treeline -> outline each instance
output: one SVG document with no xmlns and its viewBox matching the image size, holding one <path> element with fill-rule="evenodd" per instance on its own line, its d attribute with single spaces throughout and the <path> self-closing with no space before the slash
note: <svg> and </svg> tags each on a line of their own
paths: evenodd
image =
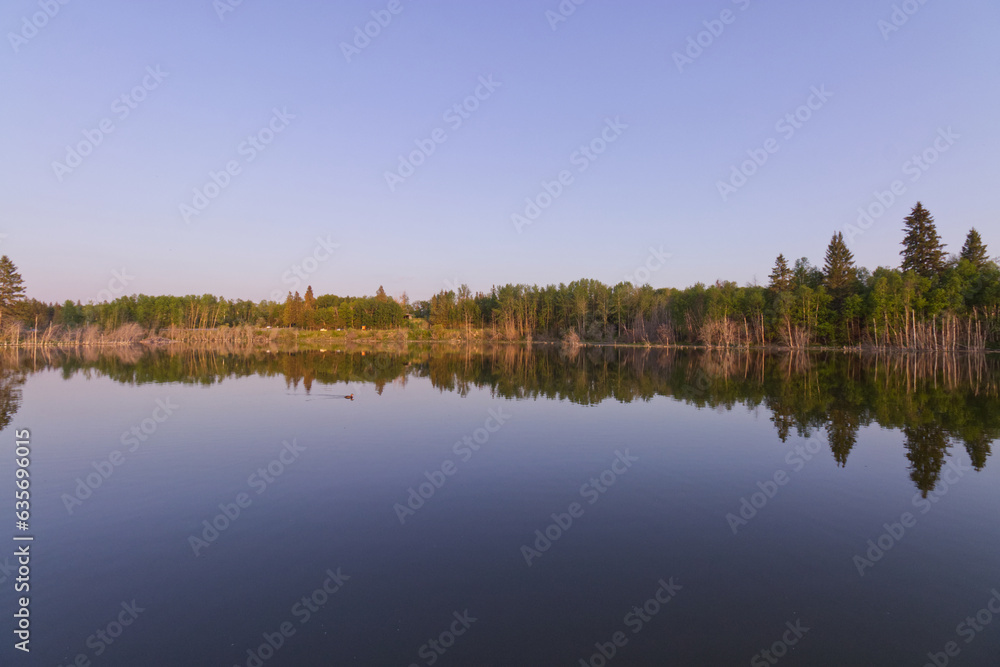
<svg viewBox="0 0 1000 667">
<path fill-rule="evenodd" d="M 383 329 L 403 326 L 407 313 L 402 304 L 388 297 L 381 287 L 375 297 L 341 297 L 334 295 L 313 296 L 311 285 L 304 295 L 290 293 L 284 303 L 269 301 L 230 300 L 212 295 L 162 296 L 133 295 L 120 297 L 110 302 L 81 304 L 68 300 L 62 304 L 46 304 L 33 299 L 25 300 L 14 316 L 26 327 L 45 329 L 52 327 L 77 328 L 93 326 L 108 332 L 134 323 L 152 333 L 173 327 L 189 329 L 211 329 L 221 327 L 258 326 L 342 329 Z"/>
<path fill-rule="evenodd" d="M 718 347 L 782 346 L 796 348 L 812 345 L 955 350 L 1000 347 L 1000 271 L 975 228 L 970 230 L 959 253 L 947 256 L 930 213 L 919 202 L 905 220 L 900 267 L 870 270 L 856 265 L 841 233 L 832 236 L 821 268 L 803 257 L 790 264 L 779 254 L 766 286 L 722 281 L 680 289 L 637 286 L 625 281 L 611 287 L 593 279 L 546 286 L 510 284 L 473 294 L 467 286 L 439 292 L 428 301 L 389 298 L 380 286 L 374 297 L 314 296 L 311 285 L 304 295 L 290 292 L 284 302 L 232 300 L 214 296 L 123 296 L 110 302 L 46 304 L 33 300 L 5 303 L 3 287 L 14 268 L 0 263 L 0 314 L 11 314 L 26 327 L 42 329 L 92 327 L 107 331 L 135 324 L 152 333 L 170 327 L 197 329 L 244 326 L 319 329 L 387 329 L 420 325 L 424 319 L 436 328 L 458 329 L 496 340 L 550 340 L 704 345 Z"/>
<path fill-rule="evenodd" d="M 891 347 L 917 349 L 981 349 L 1000 345 L 1000 269 L 990 257 L 978 231 L 971 229 L 959 254 L 946 256 L 929 212 L 918 202 L 906 222 L 900 268 L 879 267 L 873 271 L 857 266 L 840 232 L 829 243 L 822 268 L 801 257 L 791 267 L 783 255 L 778 255 L 767 286 L 720 281 L 708 286 L 700 283 L 686 289 L 638 287 L 626 282 L 611 286 L 590 279 L 552 286 L 505 285 L 486 294 L 469 295 L 468 290 L 443 291 L 418 305 L 431 322 L 449 327 L 479 327 L 494 330 L 500 338 L 558 337 L 596 341 L 617 341 L 738 347 L 776 345 L 796 348 L 810 345 Z"/>
</svg>

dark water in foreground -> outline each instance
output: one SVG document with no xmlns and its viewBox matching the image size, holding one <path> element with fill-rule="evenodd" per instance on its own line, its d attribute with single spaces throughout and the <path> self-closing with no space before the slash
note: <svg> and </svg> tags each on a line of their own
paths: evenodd
<svg viewBox="0 0 1000 667">
<path fill-rule="evenodd" d="M 0 388 L 0 503 L 6 523 L 0 525 L 0 607 L 3 617 L 2 665 L 753 665 L 1000 665 L 1000 476 L 990 450 L 1000 436 L 1000 358 L 977 356 L 862 357 L 830 354 L 782 355 L 592 349 L 567 353 L 556 350 L 426 351 L 223 354 L 191 351 L 6 359 Z M 31 432 L 31 654 L 14 650 L 14 439 L 20 428 Z"/>
</svg>

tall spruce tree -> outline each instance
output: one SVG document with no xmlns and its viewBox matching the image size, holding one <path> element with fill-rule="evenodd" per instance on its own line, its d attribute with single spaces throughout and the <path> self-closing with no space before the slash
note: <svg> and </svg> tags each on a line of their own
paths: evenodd
<svg viewBox="0 0 1000 667">
<path fill-rule="evenodd" d="M 841 232 L 837 232 L 831 239 L 826 252 L 824 270 L 824 283 L 831 292 L 838 297 L 843 296 L 856 281 L 856 270 L 853 255 L 846 245 Z"/>
<path fill-rule="evenodd" d="M 989 260 L 987 249 L 978 231 L 973 227 L 969 232 L 960 253 L 960 258 L 969 261 L 979 269 L 983 269 Z"/>
<path fill-rule="evenodd" d="M 0 315 L 5 316 L 14 314 L 19 305 L 23 300 L 25 292 L 22 278 L 14 264 L 6 254 L 0 257 Z"/>
<path fill-rule="evenodd" d="M 793 272 L 789 267 L 787 261 L 781 253 L 776 259 L 774 268 L 770 275 L 770 288 L 778 292 L 784 292 L 789 290 L 792 284 Z"/>
<path fill-rule="evenodd" d="M 901 267 L 904 272 L 911 270 L 924 277 L 935 277 L 943 271 L 945 262 L 944 244 L 941 243 L 933 218 L 919 201 L 905 220 L 903 248 L 900 253 L 903 257 Z"/>
<path fill-rule="evenodd" d="M 303 300 L 297 290 L 294 295 L 289 291 L 282 316 L 285 326 L 302 326 L 304 317 L 304 305 Z"/>
</svg>

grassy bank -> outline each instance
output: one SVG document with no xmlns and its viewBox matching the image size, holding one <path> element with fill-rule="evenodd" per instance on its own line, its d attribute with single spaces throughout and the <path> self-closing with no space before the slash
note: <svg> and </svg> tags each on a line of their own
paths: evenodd
<svg viewBox="0 0 1000 667">
<path fill-rule="evenodd" d="M 330 330 L 244 326 L 197 329 L 169 327 L 151 331 L 134 324 L 127 324 L 111 330 L 102 330 L 95 325 L 72 328 L 54 326 L 39 332 L 12 324 L 0 331 L 0 348 L 81 348 L 160 347 L 175 345 L 222 348 L 233 350 L 324 350 L 352 344 L 380 347 L 404 346 L 410 344 L 534 344 L 557 345 L 570 349 L 579 347 L 668 348 L 753 350 L 787 350 L 792 348 L 780 345 L 721 345 L 683 344 L 645 341 L 583 340 L 572 332 L 560 339 L 547 338 L 509 339 L 491 330 L 432 327 L 419 322 L 404 328 L 369 330 Z M 907 347 L 865 344 L 846 347 L 813 345 L 795 349 L 854 352 L 877 351 L 963 352 L 968 350 L 927 347 Z M 998 352 L 979 348 L 973 351 Z"/>
</svg>

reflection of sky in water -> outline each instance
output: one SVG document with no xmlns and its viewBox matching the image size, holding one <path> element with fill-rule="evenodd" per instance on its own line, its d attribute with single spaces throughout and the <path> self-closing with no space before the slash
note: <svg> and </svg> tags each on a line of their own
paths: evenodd
<svg viewBox="0 0 1000 667">
<path fill-rule="evenodd" d="M 33 618 L 38 638 L 35 658 L 65 665 L 82 652 L 99 664 L 246 664 L 248 650 L 290 620 L 296 631 L 266 665 L 427 664 L 417 651 L 466 610 L 477 619 L 442 657 L 440 664 L 576 664 L 621 630 L 628 639 L 615 658 L 623 664 L 742 664 L 781 637 L 788 623 L 800 618 L 809 631 L 786 659 L 791 664 L 913 664 L 955 638 L 955 625 L 986 604 L 990 589 L 1000 584 L 997 472 L 992 462 L 974 473 L 963 445 L 953 443 L 945 456 L 965 472 L 954 484 L 940 482 L 926 514 L 912 477 L 901 430 L 861 424 L 844 468 L 832 456 L 821 410 L 815 413 L 811 440 L 791 432 L 782 443 L 767 406 L 706 409 L 664 396 L 627 403 L 607 399 L 589 407 L 567 400 L 506 400 L 470 383 L 465 396 L 437 388 L 415 368 L 406 380 L 386 383 L 380 396 L 372 383 L 313 384 L 309 398 L 354 393 L 355 399 L 308 400 L 302 385 L 289 387 L 284 376 L 231 378 L 219 384 L 120 384 L 96 372 L 64 380 L 52 370 L 27 376 L 21 407 L 1 436 L 11 442 L 13 428 L 32 429 L 34 503 Z M 916 524 L 861 578 L 853 560 L 907 511 Z M 145 611 L 99 659 L 86 639 L 134 599 Z M 561 365 L 587 370 L 587 382 L 621 382 L 617 368 L 552 357 L 543 372 L 568 385 L 584 380 Z M 62 498 L 119 449 L 125 461 L 69 515 Z M 623 620 L 671 577 L 683 588 L 636 634 Z M 195 558 L 189 540 L 242 493 L 250 504 Z M 180 406 L 132 453 L 119 442 L 123 433 L 152 415 L 158 398 Z M 350 577 L 303 626 L 293 607 L 339 569 Z M 394 507 L 445 467 L 453 472 L 401 526 Z M 577 502 L 577 516 L 528 567 L 521 552 Z M 248 480 L 275 460 L 291 439 L 305 449 L 265 486 Z M 638 460 L 600 494 L 581 493 L 625 451 Z M 740 394 L 740 375 L 710 375 L 704 393 L 712 404 Z M 998 653 L 1000 634 L 983 631 L 962 653 L 969 665 Z M 725 515 L 740 512 L 742 499 L 770 491 L 772 495 L 734 536 Z M 476 433 L 498 409 L 511 417 L 471 454 L 456 443 Z M 927 425 L 949 420 L 934 413 L 936 394 L 913 395 Z M 831 370 L 806 385 L 818 393 L 845 386 Z M 966 412 L 990 426 L 996 399 L 983 399 L 982 410 Z M 814 405 L 830 407 L 844 395 L 831 391 Z M 670 378 L 667 369 L 651 367 L 649 377 Z M 493 369 L 497 385 L 517 382 Z M 883 384 L 871 403 L 889 401 Z"/>
</svg>

